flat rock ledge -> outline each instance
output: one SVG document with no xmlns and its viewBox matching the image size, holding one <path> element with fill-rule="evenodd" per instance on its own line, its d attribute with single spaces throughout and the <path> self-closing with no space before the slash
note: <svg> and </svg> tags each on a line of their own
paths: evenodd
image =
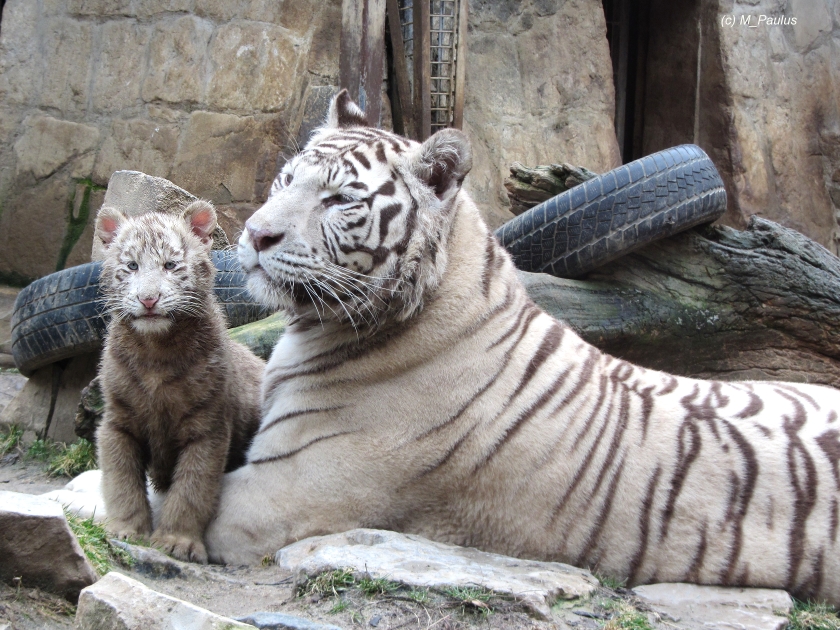
<svg viewBox="0 0 840 630">
<path fill-rule="evenodd" d="M 593 594 L 599 586 L 598 581 L 590 572 L 559 563 L 524 560 L 431 541 L 415 535 L 406 535 L 383 530 L 357 529 L 340 534 L 310 538 L 288 546 L 277 552 L 274 560 L 278 566 L 298 575 L 299 580 L 337 569 L 351 569 L 356 573 L 377 579 L 381 578 L 411 586 L 430 588 L 459 587 L 483 587 L 500 595 L 513 598 L 538 618 L 550 619 L 550 607 L 557 599 L 575 599 Z"/>
<path fill-rule="evenodd" d="M 184 601 L 156 592 L 135 580 L 115 572 L 110 572 L 95 584 L 83 590 L 80 596 L 74 626 L 75 630 L 168 630 L 180 628 L 194 630 L 255 630 L 255 626 L 224 617 Z"/>
<path fill-rule="evenodd" d="M 636 596 L 665 618 L 678 624 L 676 627 L 687 630 L 728 630 L 735 628 L 746 630 L 785 630 L 789 621 L 784 615 L 789 614 L 793 604 L 791 597 L 785 591 L 772 589 L 718 587 L 678 583 L 664 584 L 665 583 L 637 587 L 633 589 Z"/>
<path fill-rule="evenodd" d="M 0 495 L 0 580 L 13 586 L 18 577 L 25 587 L 37 587 L 62 596 L 75 604 L 82 589 L 96 582 L 98 577 L 68 525 L 61 505 L 44 497 L 14 492 L 2 491 Z"/>
</svg>

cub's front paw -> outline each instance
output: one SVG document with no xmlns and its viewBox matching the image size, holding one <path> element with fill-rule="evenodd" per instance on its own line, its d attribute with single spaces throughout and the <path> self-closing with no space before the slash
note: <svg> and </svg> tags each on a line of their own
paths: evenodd
<svg viewBox="0 0 840 630">
<path fill-rule="evenodd" d="M 147 527 L 143 525 L 119 519 L 106 522 L 105 526 L 106 530 L 112 534 L 114 538 L 130 542 L 137 541 L 143 542 L 147 540 L 151 534 L 151 527 Z"/>
<path fill-rule="evenodd" d="M 203 542 L 185 535 L 156 533 L 152 537 L 151 543 L 176 559 L 204 564 L 208 563 L 208 556 Z"/>
</svg>

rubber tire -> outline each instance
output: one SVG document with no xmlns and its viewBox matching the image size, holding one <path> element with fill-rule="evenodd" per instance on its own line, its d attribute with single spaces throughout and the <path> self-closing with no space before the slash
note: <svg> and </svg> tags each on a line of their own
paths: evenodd
<svg viewBox="0 0 840 630">
<path fill-rule="evenodd" d="M 652 154 L 589 180 L 532 208 L 501 226 L 495 233 L 501 243 L 511 254 L 517 267 L 529 272 L 543 272 L 565 278 L 577 278 L 610 261 L 654 241 L 720 217 L 726 210 L 726 194 L 718 171 L 703 150 L 694 145 L 683 145 Z"/>
<path fill-rule="evenodd" d="M 102 263 L 95 262 L 77 266 L 51 274 L 33 282 L 19 293 L 15 303 L 11 324 L 12 353 L 16 364 L 22 374 L 29 376 L 34 370 L 57 361 L 101 349 L 107 326 L 107 316 L 104 312 L 98 282 Z M 245 276 L 234 253 L 226 251 L 212 251 L 212 258 L 217 270 L 215 281 L 215 294 L 224 307 L 230 328 L 266 318 L 270 311 L 252 300 L 245 287 Z"/>
</svg>

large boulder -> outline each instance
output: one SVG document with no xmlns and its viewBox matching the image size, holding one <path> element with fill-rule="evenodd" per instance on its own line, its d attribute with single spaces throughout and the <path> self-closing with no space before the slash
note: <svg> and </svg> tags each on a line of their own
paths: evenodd
<svg viewBox="0 0 840 630">
<path fill-rule="evenodd" d="M 96 582 L 98 577 L 70 529 L 60 504 L 43 497 L 13 492 L 1 491 L 0 499 L 0 581 L 13 585 L 18 577 L 27 588 L 35 586 L 63 596 L 71 602 L 76 602 L 82 589 Z"/>
</svg>

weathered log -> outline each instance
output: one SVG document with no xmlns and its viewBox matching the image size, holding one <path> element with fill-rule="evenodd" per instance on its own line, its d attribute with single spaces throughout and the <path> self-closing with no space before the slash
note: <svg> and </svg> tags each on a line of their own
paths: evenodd
<svg viewBox="0 0 840 630">
<path fill-rule="evenodd" d="M 538 166 L 531 168 L 514 161 L 510 169 L 511 177 L 506 179 L 504 183 L 511 205 L 510 209 L 513 214 L 518 215 L 544 201 L 570 189 L 575 186 L 597 175 L 585 168 L 563 163 Z"/>
<path fill-rule="evenodd" d="M 522 274 L 531 297 L 553 315 L 570 323 L 587 341 L 612 354 L 644 366 L 683 375 L 730 380 L 783 380 L 827 384 L 840 388 L 840 259 L 800 233 L 754 216 L 745 232 L 718 225 L 700 227 L 657 242 L 602 267 L 583 280 L 565 280 L 542 274 Z"/>
</svg>

